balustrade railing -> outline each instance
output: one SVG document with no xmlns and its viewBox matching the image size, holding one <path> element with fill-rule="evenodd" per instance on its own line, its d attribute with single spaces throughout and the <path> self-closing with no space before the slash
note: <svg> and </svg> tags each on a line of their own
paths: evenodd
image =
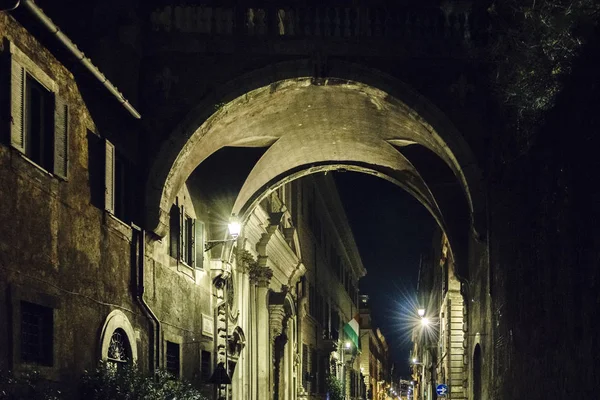
<svg viewBox="0 0 600 400">
<path fill-rule="evenodd" d="M 463 41 L 470 41 L 473 35 L 473 18 L 470 3 L 460 2 L 446 2 L 437 7 L 387 7 L 315 6 L 311 7 L 288 5 L 238 6 L 192 5 L 168 6 L 152 11 L 150 22 L 153 30 L 160 32 L 177 32 L 203 35 L 242 36 L 292 38 L 378 38 L 453 39 Z"/>
</svg>

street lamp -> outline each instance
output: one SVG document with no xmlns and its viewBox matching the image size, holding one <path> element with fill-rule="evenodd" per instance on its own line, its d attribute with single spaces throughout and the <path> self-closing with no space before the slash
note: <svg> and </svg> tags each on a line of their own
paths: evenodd
<svg viewBox="0 0 600 400">
<path fill-rule="evenodd" d="M 422 317 L 421 320 L 421 325 L 424 327 L 428 326 L 430 323 L 429 319 L 425 317 Z"/>
<path fill-rule="evenodd" d="M 228 225 L 228 231 L 230 238 L 222 240 L 210 240 L 206 241 L 204 248 L 205 252 L 211 249 L 217 245 L 235 241 L 238 237 L 241 231 L 241 225 L 237 220 L 232 220 Z"/>
<path fill-rule="evenodd" d="M 419 308 L 417 312 L 418 312 L 419 317 L 424 317 L 425 313 L 425 309 L 423 308 Z"/>
</svg>

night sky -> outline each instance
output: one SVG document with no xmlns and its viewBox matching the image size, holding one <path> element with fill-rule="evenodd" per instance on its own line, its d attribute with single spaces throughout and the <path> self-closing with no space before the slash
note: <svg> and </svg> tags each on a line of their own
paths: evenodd
<svg viewBox="0 0 600 400">
<path fill-rule="evenodd" d="M 430 214 L 416 199 L 399 187 L 383 179 L 364 174 L 349 172 L 335 172 L 334 177 L 367 273 L 360 283 L 361 294 L 366 294 L 370 296 L 373 324 L 381 329 L 390 347 L 391 356 L 401 374 L 406 375 L 408 371 L 409 352 L 412 346 L 408 339 L 408 327 L 401 321 L 407 317 L 402 315 L 412 308 L 410 299 L 415 298 L 420 255 L 426 252 L 430 248 L 436 224 Z"/>
</svg>

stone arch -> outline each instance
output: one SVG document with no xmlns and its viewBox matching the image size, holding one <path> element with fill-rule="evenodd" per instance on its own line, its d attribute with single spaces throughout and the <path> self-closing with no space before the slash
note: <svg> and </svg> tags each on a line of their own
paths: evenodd
<svg viewBox="0 0 600 400">
<path fill-rule="evenodd" d="M 166 233 L 169 207 L 174 195 L 197 166 L 212 153 L 225 146 L 268 147 L 281 137 L 268 133 L 256 134 L 256 129 L 228 130 L 224 136 L 223 124 L 231 129 L 236 119 L 247 122 L 257 114 L 250 104 L 258 104 L 273 94 L 294 93 L 303 88 L 331 88 L 341 92 L 349 88 L 356 94 L 363 95 L 364 109 L 373 112 L 388 110 L 388 117 L 395 115 L 395 119 L 385 119 L 383 125 L 375 127 L 356 125 L 352 127 L 356 133 L 379 129 L 381 139 L 396 147 L 418 142 L 437 154 L 452 170 L 463 188 L 470 212 L 470 222 L 476 233 L 482 234 L 485 221 L 484 214 L 485 204 L 480 171 L 468 145 L 447 117 L 427 100 L 401 81 L 375 70 L 342 61 L 332 61 L 328 66 L 328 78 L 317 80 L 306 78 L 312 76 L 312 65 L 307 59 L 276 64 L 239 77 L 223 85 L 216 85 L 217 89 L 203 99 L 175 129 L 160 150 L 151 168 L 147 188 L 146 226 L 162 236 Z M 216 105 L 223 105 L 215 112 Z"/>
<path fill-rule="evenodd" d="M 115 331 L 119 329 L 123 331 L 126 335 L 129 343 L 133 363 L 137 363 L 138 356 L 136 338 L 134 330 L 127 316 L 121 310 L 114 310 L 107 316 L 102 329 L 100 339 L 100 352 L 102 360 L 106 361 L 108 357 L 108 352 L 112 336 Z"/>
</svg>

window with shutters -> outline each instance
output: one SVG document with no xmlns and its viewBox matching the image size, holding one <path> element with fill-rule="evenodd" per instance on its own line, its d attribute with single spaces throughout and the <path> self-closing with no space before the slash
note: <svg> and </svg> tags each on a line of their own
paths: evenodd
<svg viewBox="0 0 600 400">
<path fill-rule="evenodd" d="M 132 163 L 119 151 L 115 147 L 111 142 L 105 139 L 104 150 L 104 168 L 105 206 L 105 210 L 123 222 L 128 223 L 132 221 L 132 216 L 134 192 L 134 169 Z"/>
<path fill-rule="evenodd" d="M 10 47 L 11 57 L 11 88 L 10 92 L 11 120 L 10 138 L 11 146 L 19 151 L 28 159 L 45 170 L 63 178 L 67 179 L 68 157 L 68 108 L 66 103 L 57 93 L 57 87 L 54 81 L 47 75 L 28 57 L 11 43 Z"/>
<path fill-rule="evenodd" d="M 188 215 L 185 211 L 184 207 L 174 204 L 171 208 L 170 212 L 169 243 L 169 252 L 170 256 L 190 267 L 201 269 L 203 268 L 204 254 L 204 224 Z"/>
<path fill-rule="evenodd" d="M 182 261 L 188 265 L 193 267 L 194 261 L 195 244 L 194 246 L 195 225 L 194 227 L 195 222 L 193 218 L 186 214 L 184 214 L 183 219 L 183 224 L 182 226 L 183 230 L 182 235 L 183 239 L 182 248 Z"/>
<path fill-rule="evenodd" d="M 180 225 L 180 208 L 174 204 L 171 208 L 170 212 L 169 239 L 169 255 L 174 258 L 179 259 L 179 247 Z"/>
</svg>

